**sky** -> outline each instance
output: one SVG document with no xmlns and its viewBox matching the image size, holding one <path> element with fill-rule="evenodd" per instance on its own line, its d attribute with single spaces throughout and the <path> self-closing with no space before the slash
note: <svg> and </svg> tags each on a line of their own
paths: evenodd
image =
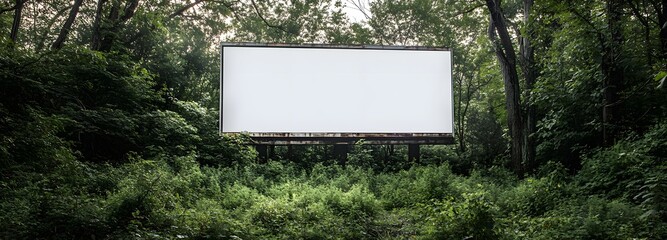
<svg viewBox="0 0 667 240">
<path fill-rule="evenodd" d="M 362 7 L 366 9 L 366 13 L 370 15 L 370 11 L 368 11 L 369 5 L 369 3 L 373 1 L 374 0 L 347 0 L 343 1 L 344 6 L 343 11 L 350 19 L 353 22 L 360 22 L 366 20 L 366 18 L 362 12 L 355 6 L 355 4 Z"/>
</svg>

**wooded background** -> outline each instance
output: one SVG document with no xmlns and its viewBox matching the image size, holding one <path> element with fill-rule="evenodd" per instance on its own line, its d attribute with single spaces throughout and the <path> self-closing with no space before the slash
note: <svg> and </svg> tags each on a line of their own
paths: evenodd
<svg viewBox="0 0 667 240">
<path fill-rule="evenodd" d="M 534 1 L 530 0 L 394 1 L 286 0 L 272 1 L 240 0 L 3 0 L 0 9 L 0 238 L 248 238 L 252 239 L 337 238 L 610 239 L 664 239 L 667 233 L 667 164 L 666 86 L 667 70 L 667 0 Z M 218 135 L 219 45 L 221 41 L 240 42 L 443 46 L 452 48 L 456 146 L 426 146 L 421 162 L 407 162 L 405 146 L 372 146 L 359 142 L 353 149 L 345 166 L 337 164 L 330 146 L 275 147 L 269 164 L 255 164 L 256 151 L 248 147 L 246 137 L 223 138 Z M 360 11 L 362 19 L 350 20 L 348 11 Z"/>
</svg>

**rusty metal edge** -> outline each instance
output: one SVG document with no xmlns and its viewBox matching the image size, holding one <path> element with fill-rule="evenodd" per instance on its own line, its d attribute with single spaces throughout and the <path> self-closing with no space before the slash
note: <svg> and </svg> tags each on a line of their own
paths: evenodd
<svg viewBox="0 0 667 240">
<path fill-rule="evenodd" d="M 221 42 L 220 44 L 221 48 L 228 47 L 260 47 L 283 48 L 314 48 L 337 49 L 357 49 L 380 50 L 407 50 L 430 51 L 451 51 L 451 49 L 447 47 L 417 46 L 399 46 L 391 45 L 393 46 L 385 45 L 351 45 L 329 44 L 322 44 L 306 43 L 300 44 L 278 43 L 264 43 L 242 42 Z"/>
<path fill-rule="evenodd" d="M 232 136 L 235 135 L 248 135 L 253 142 L 249 144 L 262 145 L 294 145 L 317 144 L 352 144 L 363 139 L 365 144 L 418 144 L 441 145 L 454 143 L 453 134 L 449 133 L 367 133 L 224 133 L 224 135 Z"/>
<path fill-rule="evenodd" d="M 452 122 L 451 120 L 452 134 L 452 138 L 454 138 L 457 131 L 456 132 L 455 108 L 455 106 L 456 108 L 454 94 L 455 96 L 454 87 L 454 57 L 454 53 L 452 49 L 449 50 L 450 54 L 450 83 L 449 81 L 450 86 L 451 106 L 452 106 L 451 110 Z"/>
<path fill-rule="evenodd" d="M 223 75 L 224 66 L 225 48 L 221 46 L 220 49 L 220 86 L 218 86 L 218 101 L 219 99 L 218 104 L 220 104 L 220 106 L 218 109 L 218 132 L 222 133 L 222 128 L 223 124 L 222 119 L 223 107 L 222 96 L 224 92 L 224 88 Z"/>
<path fill-rule="evenodd" d="M 452 133 L 348 133 L 326 132 L 290 132 L 286 133 L 270 132 L 225 132 L 225 134 L 244 134 L 253 137 L 276 138 L 292 138 L 296 137 L 309 138 L 315 137 L 336 138 L 383 138 L 406 137 L 447 137 L 452 135 Z"/>
<path fill-rule="evenodd" d="M 447 137 L 417 137 L 371 138 L 345 137 L 347 138 L 328 138 L 324 137 L 320 138 L 315 137 L 307 138 L 272 138 L 252 137 L 253 142 L 250 144 L 259 145 L 309 145 L 338 144 L 353 144 L 361 140 L 363 140 L 365 144 L 370 144 L 374 145 L 381 144 L 412 144 L 435 145 L 442 145 L 454 143 L 454 139 L 451 135 Z"/>
</svg>

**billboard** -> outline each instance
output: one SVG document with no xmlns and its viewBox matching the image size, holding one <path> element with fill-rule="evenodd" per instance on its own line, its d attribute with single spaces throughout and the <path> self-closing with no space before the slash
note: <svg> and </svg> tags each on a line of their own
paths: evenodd
<svg viewBox="0 0 667 240">
<path fill-rule="evenodd" d="M 368 143 L 387 144 L 414 143 L 421 144 L 443 144 L 452 142 L 453 126 L 452 82 L 451 78 L 452 64 L 452 52 L 445 48 L 369 46 L 307 45 L 226 43 L 221 46 L 220 130 L 222 134 L 247 133 L 259 143 L 272 144 L 295 144 L 346 143 L 365 138 Z"/>
</svg>

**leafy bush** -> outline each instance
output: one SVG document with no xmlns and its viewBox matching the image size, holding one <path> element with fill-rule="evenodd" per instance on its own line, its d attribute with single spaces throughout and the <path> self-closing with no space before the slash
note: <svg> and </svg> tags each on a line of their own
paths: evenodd
<svg viewBox="0 0 667 240">
<path fill-rule="evenodd" d="M 593 197 L 594 198 L 578 199 L 570 200 L 561 205 L 557 208 L 546 213 L 543 217 L 535 218 L 519 218 L 514 220 L 513 226 L 504 226 L 504 236 L 508 239 L 524 238 L 533 239 L 634 239 L 648 236 L 644 234 L 647 229 L 646 223 L 640 220 L 639 215 L 640 211 L 636 207 L 623 202 L 611 201 Z"/>
<path fill-rule="evenodd" d="M 422 209 L 427 217 L 423 229 L 426 238 L 431 239 L 493 239 L 497 238 L 494 228 L 495 227 L 494 212 L 496 207 L 490 202 L 485 192 L 475 192 L 471 193 L 463 193 L 461 202 L 453 198 L 447 198 L 443 200 L 434 200 L 432 204 L 423 205 Z"/>
<path fill-rule="evenodd" d="M 358 141 L 353 147 L 351 152 L 347 156 L 349 165 L 366 169 L 380 169 L 380 164 L 374 158 L 372 154 L 373 153 L 372 149 L 366 146 L 363 140 Z"/>
<path fill-rule="evenodd" d="M 377 190 L 378 194 L 383 201 L 386 208 L 395 208 L 412 206 L 417 203 L 426 203 L 433 199 L 440 199 L 458 194 L 450 185 L 453 180 L 451 172 L 448 165 L 444 164 L 436 167 L 414 167 L 409 170 L 405 170 L 401 171 L 396 174 L 382 174 L 377 177 Z"/>
<path fill-rule="evenodd" d="M 508 215 L 516 214 L 524 216 L 538 217 L 555 208 L 565 200 L 570 198 L 574 194 L 569 185 L 556 176 L 550 176 L 537 179 L 532 178 L 528 178 L 523 181 L 517 186 L 506 191 L 501 194 L 498 204 Z"/>
<path fill-rule="evenodd" d="M 653 220 L 649 223 L 656 226 L 667 222 L 667 196 L 664 191 L 667 187 L 667 180 L 664 173 L 667 168 L 667 124 L 659 124 L 640 138 L 622 141 L 610 148 L 597 151 L 584 159 L 582 171 L 574 178 L 584 191 L 604 196 L 610 199 L 621 199 L 641 205 L 644 210 L 644 217 Z"/>
</svg>

